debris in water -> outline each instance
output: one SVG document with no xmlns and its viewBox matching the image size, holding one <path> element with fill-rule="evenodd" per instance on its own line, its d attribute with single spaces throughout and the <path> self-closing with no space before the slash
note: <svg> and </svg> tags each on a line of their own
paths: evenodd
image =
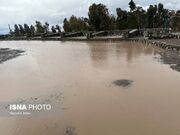
<svg viewBox="0 0 180 135">
<path fill-rule="evenodd" d="M 114 84 L 118 86 L 125 87 L 126 87 L 130 86 L 133 82 L 133 80 L 130 80 L 123 79 L 119 80 L 113 81 Z"/>
<path fill-rule="evenodd" d="M 75 132 L 75 128 L 73 127 L 66 127 L 65 134 L 66 135 L 77 135 Z"/>
</svg>

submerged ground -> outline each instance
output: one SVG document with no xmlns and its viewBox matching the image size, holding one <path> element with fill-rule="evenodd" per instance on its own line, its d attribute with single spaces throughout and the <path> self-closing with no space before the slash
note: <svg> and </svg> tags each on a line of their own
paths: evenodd
<svg viewBox="0 0 180 135">
<path fill-rule="evenodd" d="M 150 135 L 167 135 L 171 134 L 176 135 L 180 134 L 179 126 L 180 124 L 180 93 L 179 89 L 180 85 L 180 73 L 172 69 L 168 64 L 164 64 L 161 55 L 164 51 L 159 48 L 135 42 L 62 42 L 48 41 L 44 42 L 38 41 L 9 41 L 0 43 L 0 48 L 10 48 L 7 50 L 23 50 L 23 56 L 7 61 L 0 65 L 0 102 L 20 101 L 21 102 L 38 101 L 52 104 L 56 109 L 47 114 L 43 114 L 39 116 L 7 117 L 0 116 L 0 134 L 9 135 L 91 135 L 110 135 L 114 134 L 131 135 L 139 135 L 143 134 Z"/>
</svg>

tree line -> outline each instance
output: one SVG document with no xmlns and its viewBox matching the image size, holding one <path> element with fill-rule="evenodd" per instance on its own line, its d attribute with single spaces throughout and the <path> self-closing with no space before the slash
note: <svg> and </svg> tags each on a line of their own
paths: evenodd
<svg viewBox="0 0 180 135">
<path fill-rule="evenodd" d="M 172 14 L 174 14 L 174 11 L 169 11 L 171 10 L 166 9 L 162 3 L 160 3 L 157 5 L 150 5 L 147 10 L 145 10 L 141 7 L 140 6 L 136 6 L 135 2 L 132 0 L 130 0 L 129 5 L 130 10 L 129 11 L 118 8 L 116 10 L 116 15 L 113 15 L 109 13 L 108 9 L 105 5 L 101 4 L 92 4 L 89 8 L 88 14 L 88 18 L 78 18 L 73 15 L 67 21 L 67 18 L 64 19 L 64 23 L 63 27 L 66 32 L 80 31 L 93 30 L 91 31 L 110 30 L 122 30 L 127 29 L 156 28 L 167 28 L 170 24 L 170 19 Z M 179 12 L 180 12 L 180 11 L 176 11 Z"/>
<path fill-rule="evenodd" d="M 33 36 L 37 34 L 47 33 L 51 32 L 52 33 L 61 32 L 61 27 L 59 25 L 51 26 L 51 31 L 49 27 L 49 23 L 47 22 L 46 21 L 43 25 L 40 21 L 36 21 L 35 24 L 36 25 L 30 25 L 30 26 L 27 24 L 22 25 L 20 24 L 15 24 L 14 27 L 14 32 L 13 32 L 15 36 Z"/>
<path fill-rule="evenodd" d="M 173 27 L 177 27 L 179 21 L 179 17 L 171 21 L 173 15 L 179 14 L 180 10 L 176 12 L 166 9 L 162 3 L 160 3 L 156 5 L 150 5 L 147 10 L 145 10 L 141 7 L 136 5 L 136 3 L 132 0 L 130 0 L 129 5 L 129 11 L 118 8 L 116 10 L 116 15 L 114 15 L 110 14 L 108 8 L 103 4 L 95 4 L 95 3 L 90 6 L 88 12 L 88 17 L 77 17 L 73 14 L 69 19 L 65 18 L 63 22 L 63 28 L 65 32 L 89 31 L 113 30 L 137 29 L 148 28 L 168 28 L 171 24 L 171 26 L 176 25 Z M 51 30 L 49 29 L 49 25 L 46 21 L 44 25 L 40 21 L 36 21 L 34 27 L 33 25 L 29 26 L 25 23 L 24 26 L 15 24 L 14 28 L 14 32 L 16 36 L 22 35 L 26 35 L 31 36 L 38 33 L 44 33 L 53 32 L 51 33 L 61 32 L 61 28 L 59 25 L 53 26 L 51 26 Z"/>
</svg>

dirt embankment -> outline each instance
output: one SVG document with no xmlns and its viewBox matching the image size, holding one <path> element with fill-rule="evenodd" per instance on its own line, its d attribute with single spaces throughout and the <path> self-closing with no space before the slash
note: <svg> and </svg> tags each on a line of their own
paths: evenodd
<svg viewBox="0 0 180 135">
<path fill-rule="evenodd" d="M 177 51 L 167 50 L 165 51 L 161 53 L 160 52 L 161 58 L 161 60 L 164 62 L 162 63 L 169 64 L 172 69 L 177 71 L 180 72 L 180 52 Z"/>
<path fill-rule="evenodd" d="M 156 45 L 160 43 L 161 45 L 161 43 L 165 44 L 165 48 L 167 47 L 166 45 L 169 45 L 169 50 L 165 49 L 166 50 L 161 52 L 160 53 L 161 58 L 160 56 L 160 58 L 163 63 L 165 64 L 169 64 L 172 69 L 177 71 L 180 72 L 180 50 L 176 48 L 177 47 L 179 46 L 180 46 L 180 39 L 159 39 L 154 41 L 159 43 L 155 44 Z M 174 44 L 176 47 L 174 47 L 173 49 Z M 172 49 L 171 47 L 172 44 Z M 163 49 L 163 46 L 162 47 Z"/>
<path fill-rule="evenodd" d="M 8 60 L 18 57 L 18 56 L 22 55 L 23 51 L 24 52 L 26 51 L 12 49 L 6 48 L 0 48 L 0 64 Z"/>
<path fill-rule="evenodd" d="M 167 44 L 179 45 L 180 47 L 180 39 L 159 39 L 156 41 L 165 42 Z"/>
</svg>

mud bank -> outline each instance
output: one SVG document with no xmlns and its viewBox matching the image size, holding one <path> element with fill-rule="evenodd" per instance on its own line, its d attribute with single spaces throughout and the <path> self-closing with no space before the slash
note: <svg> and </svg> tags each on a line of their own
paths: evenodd
<svg viewBox="0 0 180 135">
<path fill-rule="evenodd" d="M 180 72 L 180 50 L 179 52 L 180 48 L 180 39 L 163 39 L 153 40 L 149 40 L 141 38 L 137 39 L 139 38 L 133 38 L 135 39 L 130 39 L 130 41 L 140 42 L 146 45 L 158 46 L 159 47 L 163 49 L 165 51 L 160 51 L 159 53 L 161 57 L 160 56 L 161 61 L 165 64 L 169 64 L 172 69 L 177 71 Z"/>
<path fill-rule="evenodd" d="M 165 51 L 160 53 L 161 58 L 159 59 L 161 59 L 163 63 L 168 64 L 169 64 L 172 69 L 177 71 L 180 72 L 180 52 L 176 51 L 168 50 Z"/>
<path fill-rule="evenodd" d="M 21 53 L 25 52 L 21 50 L 17 50 L 6 48 L 0 48 L 0 64 L 6 61 L 17 57 L 21 55 L 23 54 Z"/>
</svg>

